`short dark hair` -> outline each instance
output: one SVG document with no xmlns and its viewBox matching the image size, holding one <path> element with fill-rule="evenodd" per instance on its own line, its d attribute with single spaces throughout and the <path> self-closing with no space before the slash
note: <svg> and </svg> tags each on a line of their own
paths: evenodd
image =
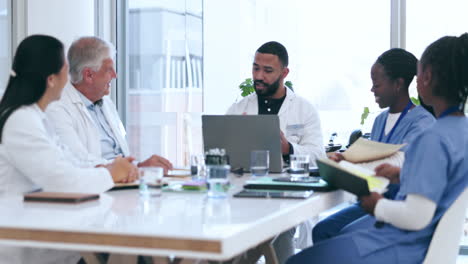
<svg viewBox="0 0 468 264">
<path fill-rule="evenodd" d="M 269 54 L 277 55 L 283 67 L 287 67 L 288 65 L 289 60 L 288 53 L 286 49 L 281 43 L 275 41 L 271 41 L 264 44 L 258 48 L 256 52 L 260 53 Z"/>
<path fill-rule="evenodd" d="M 3 129 L 6 122 L 12 113 L 22 106 L 37 103 L 44 94 L 47 87 L 47 79 L 49 75 L 59 73 L 65 63 L 64 48 L 63 44 L 57 39 L 53 37 L 44 35 L 33 35 L 24 39 L 19 45 L 13 59 L 12 71 L 4 94 L 0 102 L 0 143 L 2 139 Z"/>
<path fill-rule="evenodd" d="M 399 78 L 403 79 L 405 83 L 405 88 L 408 88 L 414 77 L 417 73 L 417 64 L 418 60 L 413 54 L 403 49 L 399 48 L 393 48 L 381 54 L 375 61 L 383 66 L 384 70 L 391 80 L 395 80 Z"/>
<path fill-rule="evenodd" d="M 427 66 L 431 66 L 432 80 L 434 84 L 432 92 L 435 96 L 439 96 L 444 98 L 451 104 L 460 106 L 460 110 L 463 111 L 468 94 L 468 33 L 464 33 L 460 37 L 452 36 L 446 36 L 439 39 L 428 46 L 421 57 L 421 65 L 423 70 L 425 70 Z"/>
</svg>

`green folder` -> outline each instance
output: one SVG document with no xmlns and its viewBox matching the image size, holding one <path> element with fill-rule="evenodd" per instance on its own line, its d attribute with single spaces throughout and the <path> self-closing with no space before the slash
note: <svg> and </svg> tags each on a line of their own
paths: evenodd
<svg viewBox="0 0 468 264">
<path fill-rule="evenodd" d="M 246 181 L 246 184 L 244 185 L 244 189 L 251 189 L 274 190 L 312 190 L 321 192 L 334 190 L 335 189 L 328 185 L 325 181 L 321 179 L 317 182 L 310 183 L 288 182 L 273 181 L 273 177 L 262 177 L 260 178 Z"/>
<path fill-rule="evenodd" d="M 342 165 L 341 163 L 337 163 L 324 157 L 323 159 L 317 159 L 317 163 L 321 177 L 331 185 L 354 194 L 358 197 L 368 195 L 372 192 L 384 193 L 387 189 L 389 182 L 389 180 L 383 177 L 374 176 L 364 171 L 357 165 L 351 163 Z"/>
</svg>

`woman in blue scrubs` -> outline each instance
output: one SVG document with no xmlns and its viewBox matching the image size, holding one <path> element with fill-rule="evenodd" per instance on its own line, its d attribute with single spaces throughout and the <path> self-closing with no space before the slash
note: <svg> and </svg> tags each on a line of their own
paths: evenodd
<svg viewBox="0 0 468 264">
<path fill-rule="evenodd" d="M 417 87 L 420 95 L 425 102 L 432 107 L 437 118 L 436 123 L 416 138 L 408 148 L 405 161 L 400 174 L 401 187 L 394 200 L 387 199 L 377 193 L 361 197 L 361 205 L 370 215 L 365 217 L 370 219 L 358 228 L 350 228 L 340 235 L 316 244 L 289 259 L 287 264 L 306 263 L 421 263 L 425 256 L 437 223 L 445 212 L 468 185 L 468 164 L 465 159 L 468 155 L 468 121 L 463 112 L 468 92 L 468 32 L 458 37 L 444 37 L 436 41 L 425 49 L 418 67 Z"/>
<path fill-rule="evenodd" d="M 375 99 L 380 108 L 389 108 L 378 115 L 374 122 L 371 134 L 371 140 L 385 143 L 396 144 L 408 144 L 419 134 L 427 128 L 433 125 L 435 121 L 434 117 L 423 106 L 415 106 L 411 101 L 409 95 L 408 88 L 416 74 L 417 68 L 417 58 L 412 54 L 404 49 L 394 48 L 385 52 L 378 57 L 371 69 L 371 77 L 373 85 L 371 91 L 374 93 Z M 314 228 L 312 234 L 314 244 L 339 234 L 345 226 L 366 215 L 366 212 L 357 204 L 355 204 L 343 209 L 319 222 Z M 399 169 L 404 161 L 402 157 L 395 166 L 385 165 L 377 166 L 376 171 L 380 176 L 387 175 L 394 175 L 399 173 Z M 388 191 L 385 195 L 386 198 L 394 198 L 399 188 L 399 184 L 391 184 Z M 337 157 L 331 158 L 337 161 L 343 159 L 342 155 L 337 154 Z M 406 151 L 406 146 L 401 150 Z"/>
</svg>

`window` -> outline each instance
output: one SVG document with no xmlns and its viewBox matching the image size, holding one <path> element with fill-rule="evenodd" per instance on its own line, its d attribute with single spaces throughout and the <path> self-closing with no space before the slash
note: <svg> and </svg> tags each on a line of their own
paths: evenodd
<svg viewBox="0 0 468 264">
<path fill-rule="evenodd" d="M 407 1 L 407 16 L 406 20 L 407 28 L 406 33 L 407 49 L 415 54 L 419 58 L 426 47 L 437 39 L 446 35 L 453 35 L 458 36 L 468 31 L 468 21 L 466 18 L 466 10 L 468 10 L 468 1 L 464 0 L 431 1 L 419 0 L 413 0 L 411 1 Z"/>
<path fill-rule="evenodd" d="M 167 157 L 179 165 L 186 165 L 188 153 L 202 151 L 200 116 L 202 112 L 209 114 L 223 114 L 234 100 L 241 99 L 237 87 L 246 78 L 251 77 L 251 65 L 255 50 L 266 41 L 276 40 L 284 44 L 290 53 L 290 73 L 286 80 L 292 81 L 296 93 L 302 95 L 315 105 L 320 114 L 325 145 L 333 131 L 338 133 L 337 143 L 346 144 L 351 131 L 358 128 L 370 133 L 374 118 L 381 112 L 371 93 L 370 68 L 379 55 L 390 48 L 390 25 L 391 5 L 389 1 L 352 1 L 340 0 L 316 2 L 293 0 L 285 2 L 278 0 L 246 0 L 222 2 L 195 0 L 129 0 L 127 8 L 128 29 L 125 33 L 128 44 L 128 60 L 126 67 L 129 76 L 128 85 L 124 85 L 125 104 L 128 135 L 132 153 L 141 159 L 155 152 Z M 407 1 L 406 35 L 407 49 L 418 57 L 427 44 L 444 34 L 460 34 L 468 26 L 461 13 L 467 7 L 463 0 L 451 0 L 447 3 L 419 1 Z M 364 125 L 359 125 L 364 106 L 369 107 L 371 112 Z M 414 80 L 411 89 L 413 97 L 416 90 Z M 447 18 L 435 19 L 447 13 Z M 428 21 L 438 21 L 429 27 Z M 439 13 L 429 13 L 436 9 Z"/>
<path fill-rule="evenodd" d="M 390 4 L 386 1 L 374 1 L 370 0 L 358 1 L 335 0 L 331 1 L 309 1 L 293 0 L 289 1 L 273 0 L 241 0 L 237 18 L 231 14 L 222 13 L 226 18 L 219 27 L 230 29 L 240 27 L 240 38 L 234 31 L 231 38 L 219 41 L 229 53 L 240 54 L 240 61 L 230 60 L 223 63 L 219 59 L 215 64 L 211 59 L 212 50 L 206 50 L 206 71 L 212 79 L 217 67 L 237 63 L 240 76 L 236 83 L 226 84 L 224 79 L 215 80 L 207 79 L 206 89 L 212 90 L 211 83 L 222 84 L 224 89 L 230 89 L 238 91 L 236 87 L 246 78 L 251 78 L 251 67 L 256 49 L 265 42 L 275 40 L 285 45 L 289 53 L 290 61 L 289 67 L 290 72 L 286 79 L 292 81 L 295 92 L 304 97 L 317 107 L 321 120 L 325 144 L 333 132 L 337 132 L 338 136 L 337 141 L 346 145 L 351 131 L 360 128 L 360 118 L 365 106 L 370 107 L 373 114 L 366 121 L 363 131 L 370 132 L 374 117 L 380 110 L 374 101 L 371 90 L 370 68 L 379 55 L 390 48 Z M 219 105 L 219 112 L 225 112 L 230 104 Z M 211 16 L 212 8 L 206 6 L 206 20 Z M 212 39 L 208 37 L 207 41 L 211 41 L 210 47 L 214 46 L 216 36 Z M 217 98 L 213 98 L 206 103 L 212 105 Z M 234 102 L 236 98 L 232 96 L 230 103 Z M 234 8 L 229 8 L 232 12 L 236 12 Z M 206 29 L 206 35 L 212 34 Z M 213 30 L 213 25 L 206 25 Z M 223 58 L 230 56 L 223 54 Z"/>
<path fill-rule="evenodd" d="M 449 35 L 458 36 L 468 31 L 468 21 L 466 18 L 466 10 L 468 10 L 468 1 L 464 0 L 430 1 L 418 0 L 406 1 L 407 7 L 407 31 L 406 29 L 407 50 L 413 53 L 419 58 L 429 44 L 444 36 Z M 415 82 L 410 89 L 413 95 L 417 94 Z"/>
<path fill-rule="evenodd" d="M 11 26 L 10 1 L 6 0 L 0 0 L 0 53 L 0 94 L 2 94 L 6 87 L 9 77 L 10 70 L 11 66 Z"/>
<path fill-rule="evenodd" d="M 202 76 L 203 65 L 202 32 L 202 0 L 153 1 L 135 0 L 129 0 L 127 13 L 128 27 L 126 34 L 128 45 L 128 56 L 129 84 L 125 92 L 127 99 L 127 127 L 129 143 L 132 154 L 141 159 L 145 159 L 152 154 L 158 154 L 168 158 L 175 164 L 186 165 L 190 152 L 202 152 L 201 131 L 201 122 L 203 81 Z"/>
</svg>

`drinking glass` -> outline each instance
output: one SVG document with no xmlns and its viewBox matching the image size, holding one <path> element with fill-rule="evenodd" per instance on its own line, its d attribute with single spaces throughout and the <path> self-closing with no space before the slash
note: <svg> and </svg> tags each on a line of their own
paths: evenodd
<svg viewBox="0 0 468 264">
<path fill-rule="evenodd" d="M 227 197 L 227 194 L 230 186 L 228 177 L 230 172 L 230 165 L 206 165 L 207 171 L 208 195 L 208 197 L 214 198 L 223 198 Z"/>
<path fill-rule="evenodd" d="M 139 192 L 141 196 L 145 198 L 150 197 L 157 197 L 161 196 L 161 183 L 163 176 L 163 168 L 159 167 L 139 167 Z"/>
<path fill-rule="evenodd" d="M 252 176 L 264 176 L 268 175 L 269 165 L 269 151 L 267 150 L 252 150 L 251 153 L 250 165 L 250 169 Z"/>
<path fill-rule="evenodd" d="M 191 175 L 193 180 L 204 180 L 206 175 L 205 159 L 204 155 L 200 154 L 195 154 L 197 155 L 191 155 L 190 161 L 190 165 Z"/>
<path fill-rule="evenodd" d="M 310 159 L 309 155 L 301 154 L 294 154 L 290 155 L 290 173 L 291 177 L 295 178 L 296 177 L 305 177 L 309 176 L 309 165 Z"/>
</svg>

